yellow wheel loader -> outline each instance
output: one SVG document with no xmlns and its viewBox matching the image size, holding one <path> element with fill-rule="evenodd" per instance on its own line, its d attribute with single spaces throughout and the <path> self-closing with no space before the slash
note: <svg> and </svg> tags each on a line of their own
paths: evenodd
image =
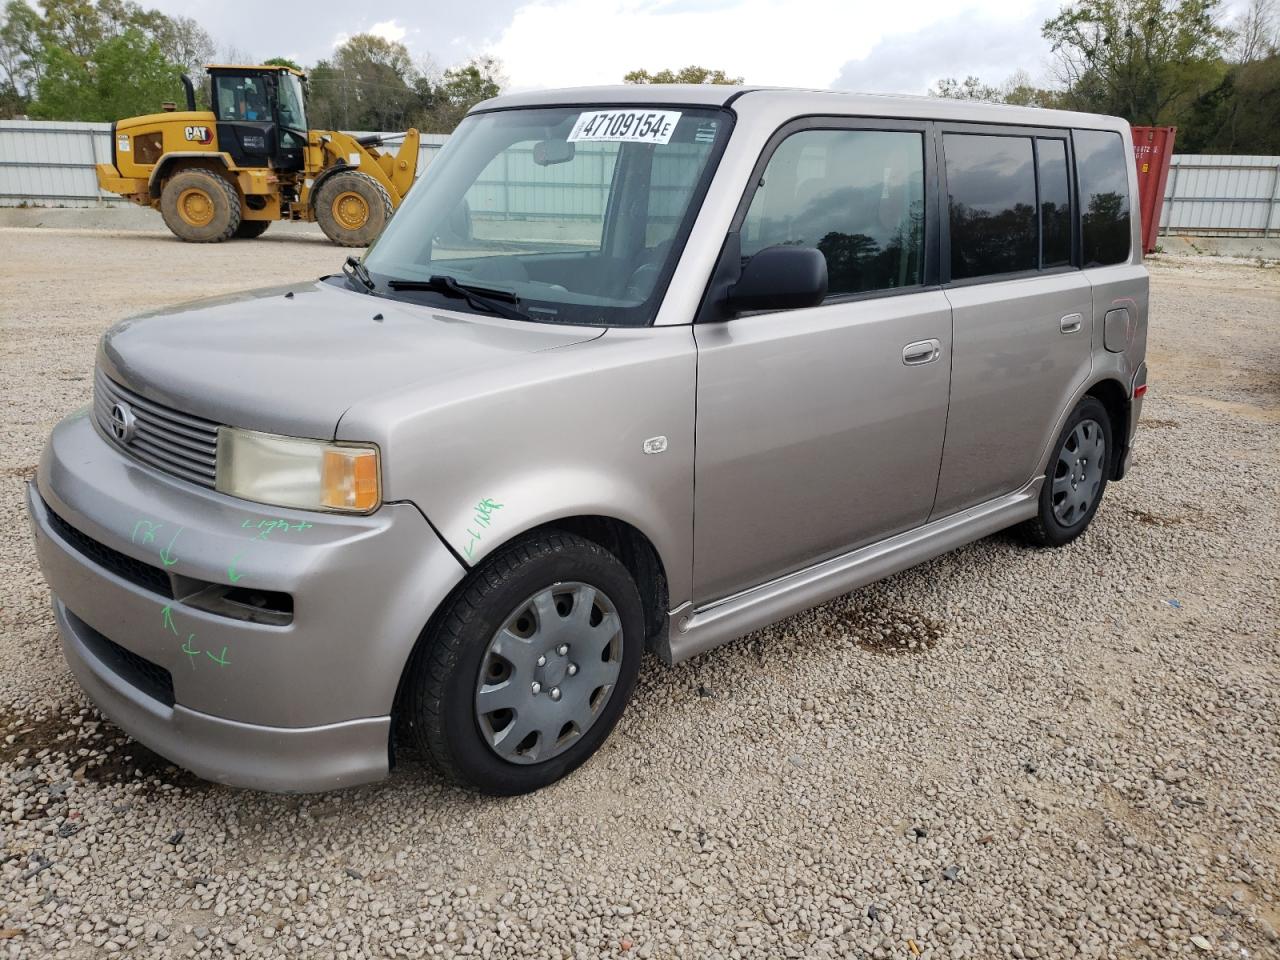
<svg viewBox="0 0 1280 960">
<path fill-rule="evenodd" d="M 175 110 L 117 121 L 112 128 L 112 163 L 96 165 L 98 184 L 104 189 L 160 211 L 171 232 L 187 242 L 212 242 L 260 236 L 274 220 L 315 221 L 334 244 L 365 247 L 378 235 L 414 182 L 419 152 L 419 132 L 409 129 L 397 153 L 379 151 L 381 138 L 307 129 L 302 74 L 288 67 L 212 65 L 207 68 L 211 84 L 212 111 L 197 110 L 194 85 L 185 75 L 186 111 Z"/>
</svg>

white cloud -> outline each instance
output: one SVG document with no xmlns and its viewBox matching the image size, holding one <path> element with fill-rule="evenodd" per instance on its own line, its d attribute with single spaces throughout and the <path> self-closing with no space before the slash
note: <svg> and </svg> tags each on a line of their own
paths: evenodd
<svg viewBox="0 0 1280 960">
<path fill-rule="evenodd" d="M 513 89 L 621 82 L 628 70 L 676 68 L 692 64 L 722 69 L 753 84 L 816 87 L 832 85 L 850 61 L 865 59 L 886 36 L 901 32 L 904 24 L 925 24 L 988 8 L 1001 9 L 993 0 L 902 0 L 896 3 L 870 3 L 845 0 L 742 0 L 736 4 L 705 0 L 534 0 L 518 9 L 492 50 L 503 61 Z M 1018 11 L 993 15 L 1003 23 L 1021 22 L 1024 14 Z"/>
<path fill-rule="evenodd" d="M 356 31 L 359 34 L 371 34 L 391 42 L 401 42 L 407 33 L 407 28 L 403 26 L 395 19 L 390 19 Z M 344 44 L 351 38 L 352 34 L 345 32 L 340 32 L 334 35 L 331 46 L 336 49 Z"/>
<path fill-rule="evenodd" d="M 910 30 L 887 34 L 867 55 L 846 62 L 831 86 L 864 92 L 923 94 L 941 78 L 975 76 L 989 84 L 997 86 L 1019 70 L 1025 70 L 1035 81 L 1042 80 L 1050 48 L 1039 33 L 1043 22 L 1057 10 L 1057 0 L 1036 0 L 1014 11 L 1000 8 L 947 17 Z"/>
<path fill-rule="evenodd" d="M 373 24 L 366 32 L 390 42 L 401 42 L 406 35 L 407 31 L 395 18 Z"/>
</svg>

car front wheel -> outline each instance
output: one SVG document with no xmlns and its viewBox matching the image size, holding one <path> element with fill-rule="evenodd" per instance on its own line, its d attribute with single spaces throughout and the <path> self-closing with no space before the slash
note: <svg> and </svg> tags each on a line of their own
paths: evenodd
<svg viewBox="0 0 1280 960">
<path fill-rule="evenodd" d="M 637 587 L 623 564 L 600 545 L 568 533 L 549 531 L 524 539 L 487 558 L 451 598 L 422 639 L 410 665 L 402 698 L 402 713 L 417 745 L 444 776 L 485 793 L 509 795 L 532 791 L 560 779 L 588 759 L 604 741 L 619 718 L 634 688 L 643 648 L 644 617 Z"/>
</svg>

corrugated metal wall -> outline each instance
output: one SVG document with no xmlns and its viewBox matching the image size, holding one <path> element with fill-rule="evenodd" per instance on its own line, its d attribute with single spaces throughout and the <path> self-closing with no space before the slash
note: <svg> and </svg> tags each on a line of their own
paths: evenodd
<svg viewBox="0 0 1280 960">
<path fill-rule="evenodd" d="M 1161 215 L 1161 233 L 1254 236 L 1280 235 L 1280 156 L 1245 156 L 1174 155 Z M 110 160 L 109 124 L 5 120 L 0 122 L 0 206 L 38 205 L 95 207 L 126 203 L 123 199 L 98 191 L 93 166 Z M 537 166 L 512 152 L 504 161 L 520 169 L 486 171 L 477 185 L 493 187 L 482 204 L 473 205 L 473 212 L 484 219 L 535 216 L 540 209 L 578 210 L 584 219 L 598 218 L 606 200 L 612 165 L 604 156 L 590 177 L 567 182 L 567 170 Z M 418 173 L 424 171 L 448 137 L 423 134 Z M 565 203 L 573 193 L 573 204 Z M 678 205 L 680 197 L 669 198 Z"/>
<path fill-rule="evenodd" d="M 98 190 L 94 169 L 97 163 L 111 161 L 110 124 L 9 120 L 0 122 L 0 206 L 34 205 L 39 206 L 94 207 L 127 204 L 126 199 Z M 420 149 L 419 174 L 424 171 L 448 136 L 423 134 Z M 362 137 L 367 132 L 355 132 Z"/>
<path fill-rule="evenodd" d="M 1264 236 L 1280 235 L 1280 156 L 1173 155 L 1171 162 L 1161 219 L 1161 234 Z"/>
<path fill-rule="evenodd" d="M 99 195 L 93 168 L 96 163 L 110 161 L 109 124 L 9 120 L 0 122 L 0 205 L 11 206 L 24 205 L 97 206 Z M 104 203 L 125 203 L 124 199 L 103 194 Z"/>
</svg>

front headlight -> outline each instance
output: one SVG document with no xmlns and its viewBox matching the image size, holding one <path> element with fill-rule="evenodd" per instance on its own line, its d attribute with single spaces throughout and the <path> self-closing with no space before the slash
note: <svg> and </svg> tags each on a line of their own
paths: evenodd
<svg viewBox="0 0 1280 960">
<path fill-rule="evenodd" d="M 365 513 L 375 510 L 380 504 L 379 464 L 377 448 L 371 445 L 343 444 L 273 435 L 223 426 L 218 429 L 216 490 L 244 499 L 280 506 Z"/>
</svg>

